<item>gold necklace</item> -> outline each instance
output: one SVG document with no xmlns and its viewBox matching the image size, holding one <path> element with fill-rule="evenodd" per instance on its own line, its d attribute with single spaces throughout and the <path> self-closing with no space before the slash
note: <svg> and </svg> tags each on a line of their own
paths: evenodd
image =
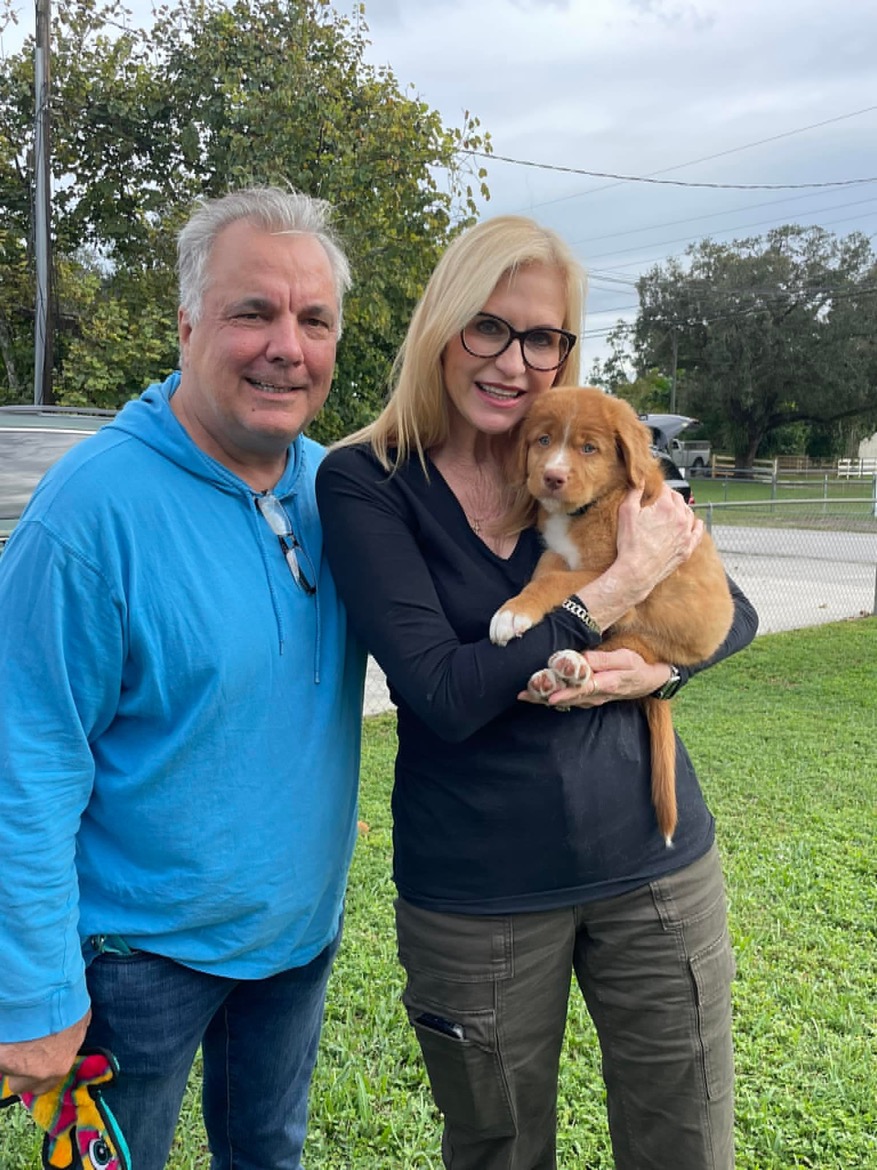
<svg viewBox="0 0 877 1170">
<path fill-rule="evenodd" d="M 463 507 L 465 517 L 471 528 L 477 535 L 481 535 L 485 531 L 490 531 L 491 527 L 497 525 L 500 521 L 503 515 L 502 510 L 495 510 L 487 514 L 475 516 L 470 513 Z"/>
</svg>

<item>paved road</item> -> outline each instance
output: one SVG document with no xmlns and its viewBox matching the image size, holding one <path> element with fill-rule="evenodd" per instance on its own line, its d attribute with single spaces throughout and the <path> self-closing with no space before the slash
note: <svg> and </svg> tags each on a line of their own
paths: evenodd
<svg viewBox="0 0 877 1170">
<path fill-rule="evenodd" d="M 759 613 L 759 634 L 806 627 L 855 617 L 877 611 L 877 534 L 714 525 L 712 532 L 728 572 L 750 598 Z M 370 658 L 366 686 L 365 714 L 374 714 L 391 708 L 383 674 Z"/>
<path fill-rule="evenodd" d="M 874 612 L 877 583 L 877 534 L 780 529 L 750 528 L 716 525 L 712 533 L 727 570 L 755 605 L 760 617 L 759 633 L 769 633 L 821 624 Z"/>
</svg>

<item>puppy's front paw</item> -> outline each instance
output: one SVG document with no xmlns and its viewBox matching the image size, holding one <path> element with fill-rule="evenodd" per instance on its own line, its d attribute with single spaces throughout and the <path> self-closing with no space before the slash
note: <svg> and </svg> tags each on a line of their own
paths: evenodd
<svg viewBox="0 0 877 1170">
<path fill-rule="evenodd" d="M 496 612 L 491 620 L 489 633 L 491 641 L 498 645 L 504 646 L 515 637 L 519 637 L 532 627 L 533 623 L 529 617 L 504 607 Z"/>
<path fill-rule="evenodd" d="M 552 694 L 566 685 L 551 668 L 544 668 L 532 674 L 528 681 L 527 690 L 531 697 L 539 701 L 545 701 Z"/>
<path fill-rule="evenodd" d="M 592 673 L 588 663 L 582 654 L 572 649 L 567 649 L 555 653 L 549 658 L 548 665 L 565 685 L 578 687 L 582 685 L 590 678 Z"/>
</svg>

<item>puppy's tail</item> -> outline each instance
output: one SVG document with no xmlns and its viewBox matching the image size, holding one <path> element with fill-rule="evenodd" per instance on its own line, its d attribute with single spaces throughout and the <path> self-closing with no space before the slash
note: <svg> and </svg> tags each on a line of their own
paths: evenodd
<svg viewBox="0 0 877 1170">
<path fill-rule="evenodd" d="M 646 697 L 643 702 L 649 728 L 651 743 L 652 797 L 659 828 L 669 848 L 672 844 L 672 839 L 677 823 L 676 780 L 676 746 L 670 701 Z"/>
</svg>

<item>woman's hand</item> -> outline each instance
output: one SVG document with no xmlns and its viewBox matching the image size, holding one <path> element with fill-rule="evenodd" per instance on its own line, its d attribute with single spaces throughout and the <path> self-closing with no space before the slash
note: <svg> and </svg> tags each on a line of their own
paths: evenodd
<svg viewBox="0 0 877 1170">
<path fill-rule="evenodd" d="M 642 490 L 635 489 L 628 493 L 618 512 L 617 557 L 613 570 L 625 574 L 641 584 L 644 597 L 661 581 L 688 559 L 702 538 L 704 527 L 680 494 L 674 491 L 665 483 L 660 494 L 653 503 L 645 507 L 641 506 Z"/>
<path fill-rule="evenodd" d="M 594 707 L 618 699 L 635 699 L 650 695 L 668 680 L 668 668 L 666 664 L 649 664 L 636 652 L 625 648 L 612 651 L 588 651 L 583 655 L 591 669 L 591 675 L 580 687 L 567 687 L 554 691 L 545 699 L 538 699 L 528 691 L 520 692 L 518 700 L 565 709 L 572 707 Z"/>
<path fill-rule="evenodd" d="M 688 559 L 702 538 L 705 527 L 680 495 L 664 484 L 660 495 L 651 505 L 641 507 L 642 489 L 631 489 L 619 509 L 616 542 L 617 558 L 606 571 L 576 593 L 601 629 L 606 630 L 630 609 L 643 601 L 657 584 Z"/>
</svg>

